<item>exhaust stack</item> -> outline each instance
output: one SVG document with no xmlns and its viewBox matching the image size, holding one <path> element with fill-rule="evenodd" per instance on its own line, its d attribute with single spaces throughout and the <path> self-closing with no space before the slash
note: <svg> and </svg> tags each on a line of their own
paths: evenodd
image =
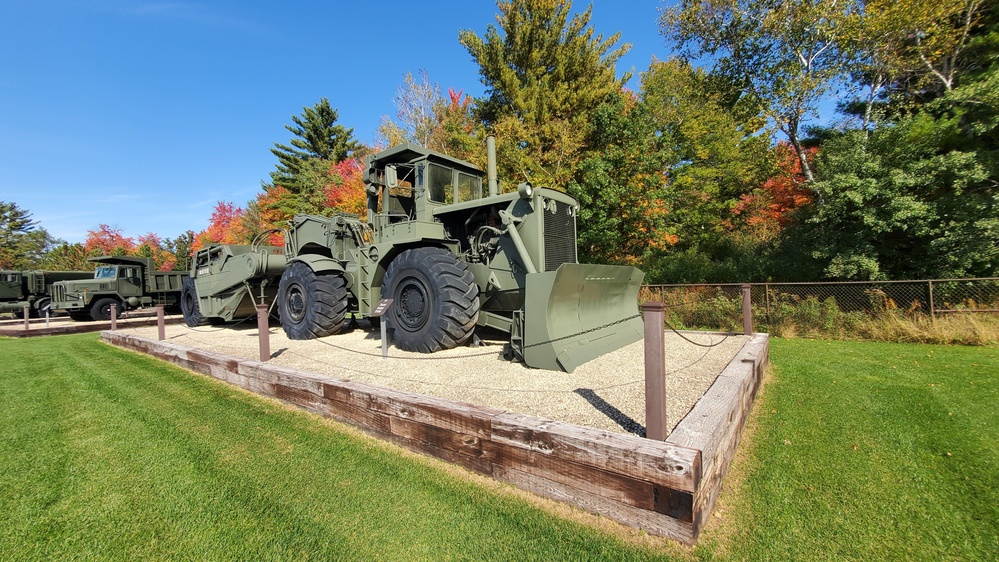
<svg viewBox="0 0 999 562">
<path fill-rule="evenodd" d="M 486 140 L 487 162 L 488 193 L 490 197 L 498 194 L 496 163 L 496 149 L 495 138 L 492 136 L 487 136 Z"/>
</svg>

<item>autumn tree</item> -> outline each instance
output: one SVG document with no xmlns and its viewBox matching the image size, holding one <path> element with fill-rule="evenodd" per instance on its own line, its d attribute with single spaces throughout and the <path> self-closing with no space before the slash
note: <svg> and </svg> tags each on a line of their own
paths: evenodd
<svg viewBox="0 0 999 562">
<path fill-rule="evenodd" d="M 498 2 L 497 27 L 490 24 L 482 37 L 470 30 L 461 30 L 459 38 L 479 67 L 481 81 L 486 87 L 486 97 L 477 101 L 476 113 L 496 139 L 501 177 L 508 179 L 507 187 L 512 189 L 519 181 L 527 180 L 564 190 L 575 173 L 587 150 L 586 140 L 594 110 L 620 93 L 629 76 L 617 78 L 615 63 L 631 46 L 627 44 L 615 48 L 621 34 L 615 34 L 606 39 L 589 27 L 591 7 L 571 17 L 571 2 L 564 0 L 512 0 Z"/>
<path fill-rule="evenodd" d="M 88 256 L 100 256 L 104 255 L 115 256 L 121 256 L 132 255 L 136 247 L 135 241 L 130 237 L 124 236 L 122 229 L 110 226 L 106 224 L 100 224 L 96 230 L 88 230 L 84 243 L 84 248 Z"/>
<path fill-rule="evenodd" d="M 153 259 L 153 267 L 161 271 L 170 271 L 174 269 L 177 264 L 177 257 L 170 251 L 166 247 L 166 240 L 151 232 L 140 236 L 139 235 L 136 247 L 134 251 L 134 255 L 142 257 L 147 257 Z"/>
<path fill-rule="evenodd" d="M 333 166 L 330 176 L 330 181 L 325 188 L 325 207 L 336 212 L 348 213 L 360 216 L 364 215 L 366 211 L 367 198 L 363 178 L 364 167 L 362 161 L 355 159 L 347 159 Z"/>
<path fill-rule="evenodd" d="M 194 242 L 195 234 L 192 230 L 187 230 L 173 239 L 167 238 L 163 239 L 165 249 L 175 257 L 175 262 L 173 268 L 174 271 L 185 271 L 190 269 L 192 253 L 192 247 Z"/>
<path fill-rule="evenodd" d="M 600 147 L 581 163 L 578 174 L 569 185 L 569 193 L 580 202 L 578 246 L 580 260 L 584 262 L 637 265 L 651 253 L 667 248 L 677 242 L 676 226 L 670 213 L 675 207 L 675 199 L 669 187 L 666 171 L 675 163 L 675 154 L 657 131 L 654 115 L 646 104 L 638 103 L 629 92 L 621 92 L 614 101 L 603 104 L 595 111 L 587 139 L 590 146 Z"/>
<path fill-rule="evenodd" d="M 808 187 L 797 156 L 788 143 L 780 143 L 775 147 L 776 171 L 761 186 L 746 194 L 741 195 L 740 201 L 730 210 L 735 217 L 729 222 L 735 228 L 743 228 L 753 233 L 756 238 L 762 241 L 774 239 L 785 228 L 793 223 L 795 212 L 810 205 L 814 199 L 812 191 Z M 809 162 L 813 162 L 818 150 L 814 147 L 806 149 Z"/>
<path fill-rule="evenodd" d="M 406 75 L 404 83 L 399 87 L 394 101 L 397 121 L 383 115 L 378 132 L 379 140 L 388 147 L 408 142 L 414 142 L 432 150 L 485 167 L 484 140 L 485 134 L 482 122 L 474 115 L 472 99 L 460 90 L 449 87 L 445 96 L 440 85 L 432 81 L 426 70 L 420 70 L 420 81 L 416 81 L 410 73 Z"/>
<path fill-rule="evenodd" d="M 818 102 L 843 75 L 847 58 L 843 50 L 848 17 L 860 8 L 856 0 L 800 0 L 777 2 L 766 0 L 684 0 L 664 10 L 660 21 L 661 31 L 669 42 L 679 47 L 687 60 L 698 60 L 707 57 L 716 61 L 716 71 L 729 75 L 740 84 L 745 94 L 759 100 L 766 115 L 786 137 L 798 156 L 802 171 L 808 183 L 815 179 L 802 142 L 803 124 L 815 113 Z"/>
<path fill-rule="evenodd" d="M 219 201 L 214 208 L 207 228 L 195 235 L 191 248 L 192 253 L 213 243 L 226 244 L 244 244 L 249 242 L 248 237 L 242 222 L 243 208 L 236 206 L 233 202 Z"/>
</svg>

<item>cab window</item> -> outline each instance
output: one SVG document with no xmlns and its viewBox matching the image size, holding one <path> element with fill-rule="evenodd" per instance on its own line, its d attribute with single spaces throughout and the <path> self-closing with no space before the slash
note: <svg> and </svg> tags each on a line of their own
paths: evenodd
<svg viewBox="0 0 999 562">
<path fill-rule="evenodd" d="M 478 199 L 482 197 L 481 184 L 481 178 L 466 173 L 458 172 L 458 202 L 465 202 Z"/>
<path fill-rule="evenodd" d="M 429 196 L 432 201 L 443 203 L 453 203 L 453 197 L 452 170 L 453 169 L 435 164 L 430 164 L 429 171 Z"/>
</svg>

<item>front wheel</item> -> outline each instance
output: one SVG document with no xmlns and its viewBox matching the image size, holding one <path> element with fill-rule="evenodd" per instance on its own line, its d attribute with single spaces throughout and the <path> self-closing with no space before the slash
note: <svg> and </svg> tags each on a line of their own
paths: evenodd
<svg viewBox="0 0 999 562">
<path fill-rule="evenodd" d="M 456 347 L 469 339 L 477 322 L 479 309 L 478 289 L 466 264 L 446 250 L 439 248 L 417 248 L 405 251 L 392 261 L 387 270 L 382 287 L 382 296 L 394 299 L 383 320 L 392 331 L 395 344 L 403 350 L 428 353 Z"/>
<path fill-rule="evenodd" d="M 111 298 L 101 298 L 92 306 L 90 314 L 93 320 L 102 321 L 106 321 L 111 319 L 111 310 L 112 304 L 116 306 L 115 316 L 118 318 L 122 315 L 122 304 L 115 299 Z"/>
<path fill-rule="evenodd" d="M 348 302 L 345 277 L 337 273 L 316 274 L 306 263 L 294 262 L 287 267 L 280 280 L 278 294 L 281 325 L 289 339 L 302 340 L 318 338 L 338 333 L 345 328 Z"/>
</svg>

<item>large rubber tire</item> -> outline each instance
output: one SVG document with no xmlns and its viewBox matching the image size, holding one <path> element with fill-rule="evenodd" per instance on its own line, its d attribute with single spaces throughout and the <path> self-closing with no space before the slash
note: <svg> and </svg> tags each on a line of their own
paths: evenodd
<svg viewBox="0 0 999 562">
<path fill-rule="evenodd" d="M 184 279 L 182 285 L 180 306 L 185 324 L 189 327 L 197 327 L 206 324 L 206 320 L 201 313 L 194 279 L 189 277 Z"/>
<path fill-rule="evenodd" d="M 392 298 L 394 301 L 383 318 L 392 334 L 394 344 L 401 349 L 428 353 L 456 347 L 469 339 L 477 322 L 479 309 L 478 288 L 466 264 L 446 250 L 438 248 L 418 248 L 405 251 L 393 260 L 388 268 L 382 284 L 382 298 Z"/>
<path fill-rule="evenodd" d="M 294 262 L 287 267 L 280 280 L 278 293 L 280 322 L 287 336 L 293 340 L 303 340 L 323 337 L 341 332 L 346 325 L 346 315 L 348 304 L 348 297 L 345 278 L 338 273 L 316 274 L 307 264 L 300 262 Z"/>
<path fill-rule="evenodd" d="M 111 319 L 111 306 L 112 304 L 116 305 L 116 317 L 120 317 L 122 313 L 122 304 L 115 299 L 106 297 L 98 300 L 93 304 L 90 310 L 91 319 L 99 321 L 107 321 Z"/>
</svg>

